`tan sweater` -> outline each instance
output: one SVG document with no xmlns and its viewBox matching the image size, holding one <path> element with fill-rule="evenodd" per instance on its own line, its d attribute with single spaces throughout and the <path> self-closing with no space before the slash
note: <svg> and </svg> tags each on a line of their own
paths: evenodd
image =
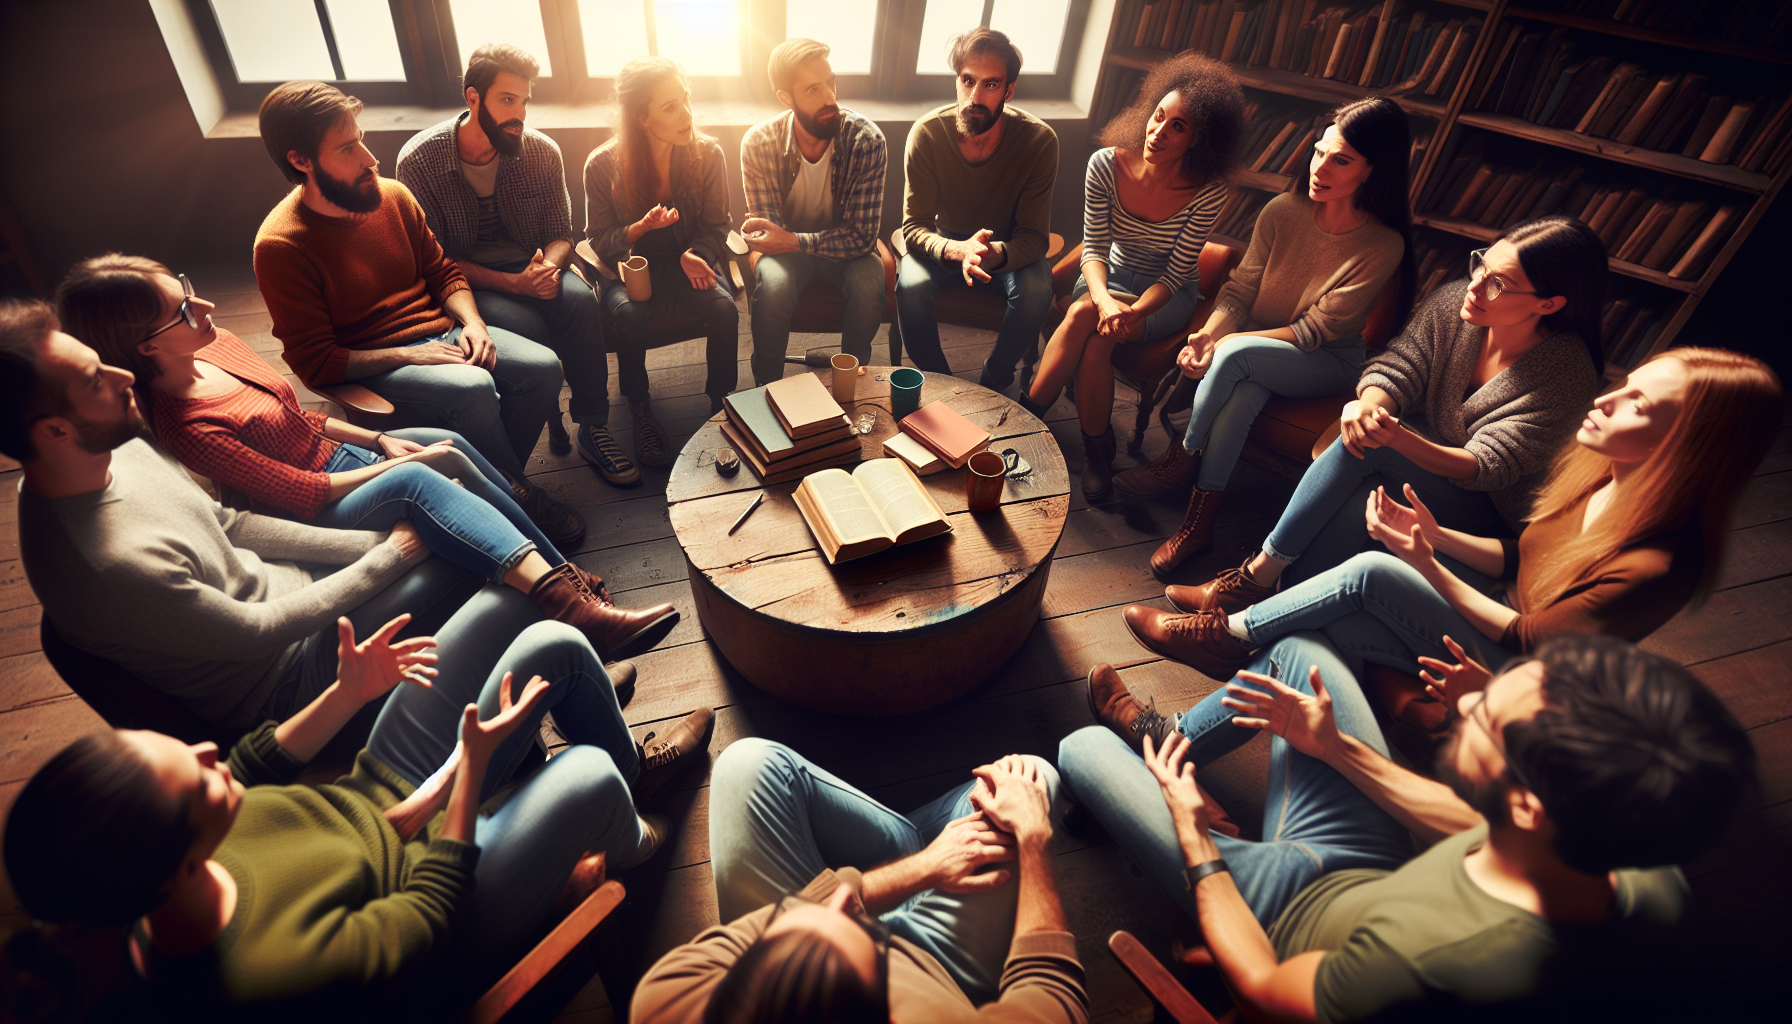
<svg viewBox="0 0 1792 1024">
<path fill-rule="evenodd" d="M 983 1024 L 987 1022 L 1036 1022 L 1040 1024 L 1084 1024 L 1088 1019 L 1088 999 L 1073 936 L 1065 932 L 1036 932 L 1014 937 L 1001 979 L 999 998 L 980 1007 L 974 1006 L 939 962 L 926 951 L 900 937 L 892 937 L 888 955 L 890 1015 L 894 1024 Z M 710 996 L 734 962 L 759 938 L 771 917 L 773 906 L 766 906 L 729 923 L 707 929 L 690 942 L 669 952 L 651 969 L 636 988 L 629 1019 L 636 1024 L 696 1024 L 701 1021 Z M 839 884 L 850 884 L 856 892 L 862 888 L 861 875 L 855 868 L 823 872 L 797 895 L 813 902 L 825 902 Z"/>
<path fill-rule="evenodd" d="M 1246 255 L 1217 295 L 1215 311 L 1224 314 L 1231 326 L 1227 333 L 1293 327 L 1300 349 L 1313 350 L 1326 343 L 1362 332 L 1369 311 L 1382 289 L 1398 269 L 1405 245 L 1399 233 L 1374 219 L 1354 230 L 1336 235 L 1321 231 L 1314 222 L 1315 203 L 1298 193 L 1284 193 L 1273 198 L 1260 212 Z"/>
<path fill-rule="evenodd" d="M 993 230 L 992 240 L 1007 243 L 1007 259 L 1000 270 L 1016 270 L 1044 257 L 1048 249 L 1053 188 L 1057 174 L 1059 151 L 1056 133 L 1042 121 L 1013 106 L 1005 107 L 1003 135 L 993 156 L 973 168 L 958 149 L 955 105 L 947 104 L 925 115 L 913 125 L 906 144 L 903 238 L 909 250 L 922 251 L 942 262 L 948 235 L 963 239 L 985 228 Z"/>
</svg>

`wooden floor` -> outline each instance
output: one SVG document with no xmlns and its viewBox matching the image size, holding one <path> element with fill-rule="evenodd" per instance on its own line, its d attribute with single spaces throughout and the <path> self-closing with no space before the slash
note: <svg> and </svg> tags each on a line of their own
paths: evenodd
<svg viewBox="0 0 1792 1024">
<path fill-rule="evenodd" d="M 639 690 L 624 713 L 638 736 L 701 704 L 718 709 L 712 756 L 743 735 L 778 739 L 902 811 L 965 779 L 972 767 L 1013 751 L 1054 757 L 1060 737 L 1089 723 L 1082 678 L 1094 662 L 1114 662 L 1134 691 L 1170 712 L 1187 707 L 1218 684 L 1137 646 L 1121 623 L 1120 610 L 1133 601 L 1168 607 L 1145 565 L 1150 550 L 1178 524 L 1182 508 L 1168 501 L 1089 508 L 1076 487 L 1038 625 L 1013 661 L 990 683 L 941 709 L 896 719 L 863 720 L 805 712 L 768 697 L 735 674 L 706 640 L 695 616 L 685 563 L 666 517 L 665 470 L 646 470 L 640 487 L 611 488 L 576 456 L 552 457 L 542 444 L 528 468 L 533 479 L 584 513 L 590 531 L 575 560 L 604 576 L 620 604 L 638 606 L 672 600 L 685 616 L 663 646 L 639 659 Z M 1692 867 L 1696 935 L 1684 974 L 1704 1020 L 1782 1017 L 1792 954 L 1787 866 L 1792 863 L 1792 435 L 1783 425 L 1762 424 L 1780 438 L 1743 501 L 1719 591 L 1704 608 L 1679 616 L 1645 645 L 1694 667 L 1751 730 L 1761 757 L 1762 784 L 1717 848 Z M 38 642 L 39 609 L 19 563 L 15 523 L 18 471 L 0 473 L 0 577 L 0 810 L 41 763 L 73 738 L 104 726 L 43 661 Z M 1107 955 L 1105 939 L 1123 927 L 1167 957 L 1174 925 L 1158 895 L 1110 842 L 1060 835 L 1055 841 L 1059 884 L 1087 973 L 1095 1020 L 1140 1021 L 1152 1018 L 1150 1003 Z M 693 773 L 666 809 L 674 817 L 675 836 L 651 862 L 622 876 L 630 895 L 611 934 L 620 934 L 603 975 L 623 1004 L 629 975 L 717 919 L 707 847 L 708 777 Z M 1192 581 L 1237 563 L 1268 531 L 1293 487 L 1254 466 L 1240 465 L 1223 510 L 1216 548 L 1186 571 Z M 679 446 L 708 414 L 700 340 L 649 353 L 655 409 Z M 203 295 L 220 303 L 216 318 L 285 372 L 264 306 L 245 267 L 191 275 Z M 1260 814 L 1267 742 L 1261 738 L 1203 773 L 1203 780 L 1235 817 L 1249 823 Z M 994 335 L 946 327 L 942 338 L 953 369 L 973 381 Z M 583 1024 L 622 1018 L 595 977 L 557 1018 Z M 1079 431 L 1070 404 L 1061 399 L 1047 419 L 1075 473 L 1080 467 Z M 633 450 L 625 406 L 613 395 L 612 423 L 625 450 Z M 23 920 L 10 889 L 0 892 L 0 929 Z M 749 382 L 750 341 L 742 314 L 740 380 Z M 1145 455 L 1159 455 L 1168 441 L 1154 426 Z M 1115 422 L 1129 425 L 1133 408 L 1122 400 Z M 797 337 L 792 350 L 829 340 Z M 881 332 L 874 351 L 881 362 L 887 352 Z"/>
</svg>

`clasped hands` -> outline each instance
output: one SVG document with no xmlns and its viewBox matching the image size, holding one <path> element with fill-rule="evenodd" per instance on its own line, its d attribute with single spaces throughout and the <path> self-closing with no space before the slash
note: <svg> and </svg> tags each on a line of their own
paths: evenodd
<svg viewBox="0 0 1792 1024">
<path fill-rule="evenodd" d="M 559 296 L 561 268 L 547 261 L 542 250 L 538 248 L 525 268 L 511 276 L 512 292 L 541 299 L 552 299 Z"/>
<path fill-rule="evenodd" d="M 976 811 L 949 822 L 921 854 L 925 864 L 925 886 L 956 894 L 992 890 L 1007 882 L 1013 873 L 1007 869 L 986 870 L 992 865 L 1014 861 L 1021 843 L 1043 843 L 1051 834 L 1049 794 L 1036 762 L 1015 754 L 973 770 L 977 781 L 970 795 Z"/>
<path fill-rule="evenodd" d="M 1006 253 L 1001 243 L 991 241 L 993 229 L 982 229 L 966 240 L 948 240 L 945 255 L 948 261 L 957 260 L 960 264 L 964 282 L 968 287 L 991 281 L 991 271 L 1000 269 L 1006 262 Z"/>
<path fill-rule="evenodd" d="M 1176 364 L 1183 376 L 1192 379 L 1201 379 L 1208 370 L 1219 347 L 1234 338 L 1243 336 L 1237 333 L 1226 334 L 1216 340 L 1209 331 L 1204 329 L 1189 335 L 1184 347 L 1179 351 Z"/>
<path fill-rule="evenodd" d="M 1347 403 L 1340 416 L 1340 438 L 1346 450 L 1360 460 L 1368 450 L 1392 445 L 1404 430 L 1398 418 L 1382 407 L 1358 399 Z"/>
</svg>

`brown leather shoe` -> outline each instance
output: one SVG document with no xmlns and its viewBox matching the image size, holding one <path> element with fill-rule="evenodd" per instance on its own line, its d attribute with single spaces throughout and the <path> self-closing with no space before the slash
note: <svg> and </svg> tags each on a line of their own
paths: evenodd
<svg viewBox="0 0 1792 1024">
<path fill-rule="evenodd" d="M 1135 638 L 1148 649 L 1164 657 L 1189 665 L 1208 677 L 1222 681 L 1229 679 L 1250 662 L 1253 649 L 1226 629 L 1226 616 L 1218 612 L 1204 611 L 1187 614 L 1165 612 L 1142 605 L 1131 605 L 1124 610 L 1123 619 Z"/>
<path fill-rule="evenodd" d="M 710 741 L 714 712 L 708 708 L 699 708 L 672 725 L 662 737 L 658 731 L 648 732 L 639 748 L 643 768 L 631 788 L 637 810 L 653 803 L 679 775 L 703 760 Z"/>
<path fill-rule="evenodd" d="M 1143 498 L 1182 492 L 1193 486 L 1201 461 L 1200 455 L 1189 455 L 1179 440 L 1173 438 L 1165 455 L 1151 465 L 1132 468 L 1115 475 L 1112 482 L 1115 489 L 1129 496 Z"/>
<path fill-rule="evenodd" d="M 1208 583 L 1197 586 L 1170 585 L 1166 589 L 1165 596 L 1171 605 L 1182 612 L 1219 611 L 1228 615 L 1236 613 L 1272 595 L 1276 587 L 1257 584 L 1242 566 L 1237 569 L 1227 570 Z M 1243 565 L 1249 565 L 1248 557 Z"/>
<path fill-rule="evenodd" d="M 639 610 L 625 610 L 606 603 L 585 582 L 578 569 L 570 563 L 563 563 L 538 580 L 529 593 L 530 600 L 550 619 L 566 623 L 580 629 L 591 642 L 601 660 L 609 661 L 649 650 L 667 635 L 679 620 L 679 613 L 672 604 L 666 603 Z"/>
<path fill-rule="evenodd" d="M 1115 669 L 1106 663 L 1093 666 L 1087 678 L 1089 706 L 1096 720 L 1117 734 L 1135 751 L 1143 755 L 1143 737 L 1149 735 L 1159 749 L 1175 731 L 1170 721 L 1156 711 L 1154 697 L 1148 705 L 1142 704 L 1133 697 Z"/>
<path fill-rule="evenodd" d="M 1224 498 L 1224 492 L 1212 492 L 1196 489 L 1191 493 L 1190 500 L 1183 522 L 1176 532 L 1154 551 L 1150 559 L 1150 567 L 1153 575 L 1166 583 L 1170 574 L 1189 558 L 1211 547 L 1218 509 Z"/>
</svg>

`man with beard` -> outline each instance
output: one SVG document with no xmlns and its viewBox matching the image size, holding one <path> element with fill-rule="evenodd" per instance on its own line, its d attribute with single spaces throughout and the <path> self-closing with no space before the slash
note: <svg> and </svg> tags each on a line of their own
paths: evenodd
<svg viewBox="0 0 1792 1024">
<path fill-rule="evenodd" d="M 334 530 L 223 508 L 202 491 L 179 463 L 145 439 L 130 372 L 103 364 L 93 350 L 62 331 L 52 307 L 40 302 L 0 302 L 0 450 L 23 463 L 17 523 L 24 569 L 46 619 L 69 644 L 119 664 L 148 685 L 169 694 L 203 719 L 226 729 L 243 729 L 269 718 L 283 719 L 318 696 L 335 679 L 338 616 L 348 616 L 363 637 L 402 612 L 413 612 L 412 631 L 433 631 L 477 586 L 477 579 L 433 558 L 404 520 L 389 533 Z"/>
<path fill-rule="evenodd" d="M 273 89 L 259 108 L 260 135 L 278 169 L 297 186 L 266 216 L 254 243 L 254 271 L 288 364 L 313 389 L 356 381 L 393 403 L 395 426 L 441 426 L 459 432 L 511 481 L 520 506 L 558 548 L 573 551 L 585 532 L 582 516 L 526 481 L 523 467 L 550 416 L 558 414 L 561 364 L 553 350 L 510 331 L 485 325 L 464 275 L 444 253 L 409 188 L 381 176 L 356 120 L 361 102 L 322 82 L 291 82 Z"/>
<path fill-rule="evenodd" d="M 1317 634 L 1294 634 L 1271 647 L 1253 667 L 1184 717 L 1179 729 L 1141 707 L 1150 724 L 1136 732 L 1145 756 L 1109 727 L 1086 727 L 1062 741 L 1058 764 L 1065 783 L 1143 870 L 1197 921 L 1208 949 L 1246 1017 L 1291 1020 L 1646 1019 L 1660 1011 L 1658 984 L 1675 973 L 1673 935 L 1686 910 L 1688 883 L 1679 868 L 1716 842 L 1754 774 L 1754 754 L 1747 735 L 1720 700 L 1684 668 L 1611 637 L 1560 635 L 1494 677 L 1470 660 L 1443 668 L 1434 685 L 1459 714 L 1432 780 L 1394 764 L 1366 695 L 1335 651 Z M 1260 843 L 1215 832 L 1216 809 L 1196 783 L 1196 771 L 1256 731 L 1271 732 L 1268 796 Z M 1413 858 L 1413 839 L 1430 848 Z"/>
<path fill-rule="evenodd" d="M 640 474 L 608 432 L 607 363 L 599 308 L 589 287 L 575 274 L 562 274 L 572 257 L 574 235 L 561 153 L 554 140 L 524 126 L 538 63 L 529 53 L 509 44 L 486 44 L 473 52 L 462 82 L 468 110 L 413 136 L 399 152 L 395 177 L 411 190 L 443 249 L 471 285 L 476 304 L 486 322 L 547 345 L 559 355 L 571 395 L 569 406 L 578 451 L 613 485 L 638 484 Z"/>
<path fill-rule="evenodd" d="M 959 287 L 992 289 L 1006 296 L 1006 311 L 979 384 L 1000 391 L 1013 381 L 1016 364 L 1035 350 L 1052 297 L 1050 269 L 1044 260 L 1049 246 L 1049 217 L 1058 163 L 1058 141 L 1051 127 L 1010 105 L 1022 56 L 1004 34 L 982 27 L 954 39 L 948 60 L 956 75 L 957 103 L 939 107 L 916 122 L 907 138 L 904 216 L 900 231 L 906 245 L 895 292 L 901 333 L 917 367 L 933 372 L 951 373 L 940 346 L 935 304 L 941 289 Z"/>
<path fill-rule="evenodd" d="M 834 74 L 827 59 L 831 48 L 813 40 L 793 37 L 776 46 L 769 57 L 769 75 L 776 94 L 789 111 L 753 126 L 742 139 L 741 159 L 748 215 L 741 228 L 750 248 L 759 253 L 752 307 L 754 382 L 762 385 L 781 378 L 795 304 L 811 280 L 818 276 L 841 291 L 844 301 L 841 348 L 864 364 L 870 363 L 872 339 L 882 318 L 885 296 L 883 265 L 877 252 L 888 152 L 883 134 L 872 121 L 838 106 Z"/>
</svg>

